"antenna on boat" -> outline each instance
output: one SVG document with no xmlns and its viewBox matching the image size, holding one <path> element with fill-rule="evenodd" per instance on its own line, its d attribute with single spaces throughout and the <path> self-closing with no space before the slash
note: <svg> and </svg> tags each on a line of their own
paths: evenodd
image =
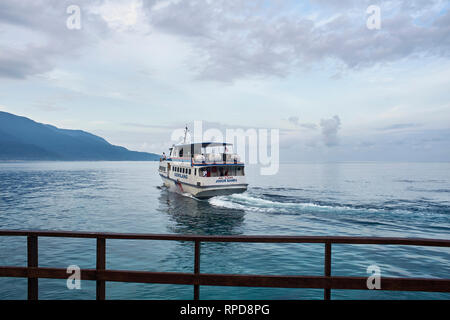
<svg viewBox="0 0 450 320">
<path fill-rule="evenodd" d="M 186 139 L 188 131 L 188 128 L 186 123 L 184 138 L 184 140 L 183 144 L 186 144 Z"/>
</svg>

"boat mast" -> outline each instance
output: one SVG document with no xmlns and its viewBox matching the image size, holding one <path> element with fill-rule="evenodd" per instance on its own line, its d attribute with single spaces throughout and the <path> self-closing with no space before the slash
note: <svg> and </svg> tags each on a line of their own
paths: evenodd
<svg viewBox="0 0 450 320">
<path fill-rule="evenodd" d="M 186 124 L 184 136 L 184 140 L 183 144 L 186 144 L 186 139 L 188 131 L 188 128 Z"/>
</svg>

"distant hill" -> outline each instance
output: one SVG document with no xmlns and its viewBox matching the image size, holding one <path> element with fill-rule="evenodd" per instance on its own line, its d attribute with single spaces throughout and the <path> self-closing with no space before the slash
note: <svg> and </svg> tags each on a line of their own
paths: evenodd
<svg viewBox="0 0 450 320">
<path fill-rule="evenodd" d="M 156 154 L 151 153 L 131 151 L 123 147 L 112 145 L 102 138 L 84 131 L 78 130 L 59 129 L 53 126 L 39 123 L 27 118 L 0 111 L 0 160 L 64 160 L 68 161 L 83 160 L 93 160 L 152 161 L 158 160 L 160 156 Z"/>
</svg>

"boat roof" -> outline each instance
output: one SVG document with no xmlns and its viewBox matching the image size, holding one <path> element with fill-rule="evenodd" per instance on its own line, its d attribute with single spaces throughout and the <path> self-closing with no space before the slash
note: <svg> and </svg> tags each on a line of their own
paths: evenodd
<svg viewBox="0 0 450 320">
<path fill-rule="evenodd" d="M 228 146 L 226 145 L 230 146 L 232 145 L 231 143 L 217 142 L 202 142 L 198 143 L 182 144 L 175 145 L 175 147 L 188 147 L 192 146 L 196 147 L 201 146 L 202 148 L 207 147 Z"/>
</svg>

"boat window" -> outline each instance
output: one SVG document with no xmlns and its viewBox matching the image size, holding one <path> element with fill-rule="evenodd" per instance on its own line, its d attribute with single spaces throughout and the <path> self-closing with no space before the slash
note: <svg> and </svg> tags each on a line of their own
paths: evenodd
<svg viewBox="0 0 450 320">
<path fill-rule="evenodd" d="M 181 148 L 179 152 L 179 157 L 183 157 L 183 149 Z"/>
<path fill-rule="evenodd" d="M 201 171 L 201 176 L 204 177 L 211 177 L 211 168 L 209 167 L 207 168 L 202 168 Z"/>
<path fill-rule="evenodd" d="M 201 172 L 202 177 L 209 177 L 211 174 L 210 168 L 202 168 L 201 171 L 202 169 L 202 174 Z"/>
<path fill-rule="evenodd" d="M 197 173 L 197 169 L 194 169 L 194 174 L 196 177 Z"/>
<path fill-rule="evenodd" d="M 213 167 L 211 168 L 207 168 L 210 169 L 210 176 L 215 177 L 219 176 L 217 167 Z"/>
<path fill-rule="evenodd" d="M 234 166 L 229 166 L 228 168 L 229 170 L 228 175 L 231 176 L 235 176 L 236 174 L 236 167 Z"/>
<path fill-rule="evenodd" d="M 188 174 L 191 175 L 191 169 L 188 169 Z"/>
</svg>

